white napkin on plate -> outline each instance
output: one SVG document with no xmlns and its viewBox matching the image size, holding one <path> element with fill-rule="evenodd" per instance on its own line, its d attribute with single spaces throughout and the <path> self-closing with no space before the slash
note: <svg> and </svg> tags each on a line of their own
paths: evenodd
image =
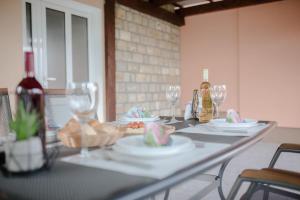
<svg viewBox="0 0 300 200">
<path fill-rule="evenodd" d="M 184 120 L 188 120 L 188 119 L 192 118 L 192 101 L 190 101 L 186 104 L 184 116 Z"/>
</svg>

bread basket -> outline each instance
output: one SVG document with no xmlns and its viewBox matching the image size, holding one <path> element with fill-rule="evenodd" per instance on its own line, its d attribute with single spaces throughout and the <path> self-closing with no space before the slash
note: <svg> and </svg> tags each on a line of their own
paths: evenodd
<svg viewBox="0 0 300 200">
<path fill-rule="evenodd" d="M 84 140 L 85 146 L 89 147 L 104 146 L 111 145 L 115 143 L 117 139 L 122 138 L 127 128 L 122 126 L 117 126 L 107 123 L 101 123 L 96 120 L 92 120 L 82 126 L 83 134 L 81 135 L 79 123 L 75 119 L 71 119 L 58 133 L 58 137 L 65 146 L 73 148 L 77 148 L 81 147 L 82 142 L 81 141 L 83 135 Z"/>
</svg>

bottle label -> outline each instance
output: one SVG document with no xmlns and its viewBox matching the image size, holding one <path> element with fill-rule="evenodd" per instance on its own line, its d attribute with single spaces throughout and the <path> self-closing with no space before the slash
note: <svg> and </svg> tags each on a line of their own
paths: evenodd
<svg viewBox="0 0 300 200">
<path fill-rule="evenodd" d="M 204 123 L 207 122 L 213 118 L 213 107 L 212 100 L 211 100 L 209 88 L 206 85 L 204 88 L 203 86 L 201 90 L 202 98 L 202 110 L 199 119 L 199 121 Z"/>
</svg>

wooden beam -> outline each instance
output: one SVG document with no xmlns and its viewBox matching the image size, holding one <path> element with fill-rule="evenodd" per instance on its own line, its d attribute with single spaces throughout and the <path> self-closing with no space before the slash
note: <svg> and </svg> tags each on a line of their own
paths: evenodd
<svg viewBox="0 0 300 200">
<path fill-rule="evenodd" d="M 152 1 L 148 1 L 156 5 L 157 6 L 162 6 L 163 5 L 176 3 L 184 0 L 150 0 Z"/>
<path fill-rule="evenodd" d="M 67 95 L 67 91 L 69 90 L 66 89 L 44 89 L 44 93 L 47 95 Z"/>
<path fill-rule="evenodd" d="M 192 7 L 184 8 L 182 11 L 184 16 L 188 16 L 193 15 L 200 14 L 217 11 L 230 9 L 243 7 L 248 6 L 261 4 L 279 1 L 283 1 L 281 0 L 223 0 L 223 1 L 208 3 L 209 4 L 200 5 Z"/>
<path fill-rule="evenodd" d="M 173 3 L 174 6 L 181 8 L 183 8 L 183 6 L 182 5 L 177 3 Z"/>
<path fill-rule="evenodd" d="M 0 95 L 8 95 L 8 89 L 6 88 L 0 88 Z"/>
<path fill-rule="evenodd" d="M 115 49 L 115 0 L 106 0 L 105 3 L 104 7 L 105 15 L 105 79 L 106 87 L 105 85 L 106 93 L 106 121 L 114 121 L 116 118 L 116 82 L 116 76 Z"/>
<path fill-rule="evenodd" d="M 117 0 L 117 2 L 123 5 L 144 13 L 163 20 L 178 26 L 181 26 L 185 24 L 184 19 L 182 16 L 178 15 L 175 13 L 170 12 L 158 7 L 151 3 L 140 0 Z"/>
</svg>

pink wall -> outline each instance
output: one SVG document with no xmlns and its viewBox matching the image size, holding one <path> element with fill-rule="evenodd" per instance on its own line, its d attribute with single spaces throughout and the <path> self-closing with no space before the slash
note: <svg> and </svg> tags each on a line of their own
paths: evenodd
<svg viewBox="0 0 300 200">
<path fill-rule="evenodd" d="M 212 84 L 221 84 L 223 83 L 227 85 L 229 91 L 227 100 L 224 105 L 224 108 L 232 107 L 238 109 L 238 100 L 237 96 L 238 90 L 238 56 L 237 47 L 238 43 L 237 38 L 237 15 L 236 11 L 227 11 L 223 12 L 218 12 L 214 14 L 197 15 L 197 16 L 186 18 L 186 24 L 181 30 L 181 65 L 182 69 L 181 72 L 182 80 L 181 78 L 182 88 L 182 105 L 192 98 L 192 90 L 199 87 L 202 80 L 202 68 L 209 68 L 209 79 Z"/>
<path fill-rule="evenodd" d="M 8 88 L 10 93 L 12 94 L 10 99 L 11 101 L 12 109 L 14 109 L 14 90 L 16 86 L 21 79 L 23 74 L 23 63 L 22 40 L 22 9 L 22 5 L 20 0 L 1 0 L 0 7 L 0 87 Z"/>
<path fill-rule="evenodd" d="M 191 90 L 199 85 L 201 81 L 201 68 L 204 66 L 210 68 L 210 79 L 213 84 L 224 82 L 228 85 L 228 98 L 222 109 L 225 110 L 230 107 L 240 110 L 243 117 L 248 117 L 269 120 L 274 120 L 278 122 L 280 126 L 296 127 L 300 127 L 300 40 L 300 0 L 285 0 L 285 1 L 225 11 L 193 16 L 186 18 L 186 25 L 181 29 L 182 73 L 182 86 L 183 90 L 182 105 L 191 97 Z"/>
</svg>

